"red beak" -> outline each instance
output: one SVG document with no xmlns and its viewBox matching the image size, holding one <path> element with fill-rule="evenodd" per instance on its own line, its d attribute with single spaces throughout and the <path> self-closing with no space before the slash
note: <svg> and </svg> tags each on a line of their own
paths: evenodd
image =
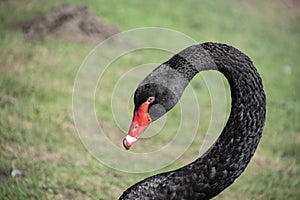
<svg viewBox="0 0 300 200">
<path fill-rule="evenodd" d="M 128 134 L 123 140 L 123 145 L 127 150 L 139 139 L 142 134 L 146 129 L 152 121 L 150 117 L 148 112 L 149 102 L 145 102 L 139 107 L 138 111 L 135 112 L 130 128 Z"/>
</svg>

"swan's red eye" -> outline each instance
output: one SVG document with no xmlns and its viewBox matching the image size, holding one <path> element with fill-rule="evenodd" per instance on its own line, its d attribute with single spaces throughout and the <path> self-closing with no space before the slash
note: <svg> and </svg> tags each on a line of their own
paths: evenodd
<svg viewBox="0 0 300 200">
<path fill-rule="evenodd" d="M 147 102 L 152 103 L 154 102 L 155 98 L 156 97 L 149 97 L 147 100 Z"/>
</svg>

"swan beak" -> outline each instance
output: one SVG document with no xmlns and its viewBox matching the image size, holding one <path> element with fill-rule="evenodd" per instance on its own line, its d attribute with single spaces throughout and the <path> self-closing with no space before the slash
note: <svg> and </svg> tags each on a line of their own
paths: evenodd
<svg viewBox="0 0 300 200">
<path fill-rule="evenodd" d="M 146 129 L 148 126 L 149 125 L 144 126 L 140 125 L 139 124 L 137 121 L 133 120 L 129 130 L 128 134 L 123 140 L 123 145 L 126 150 L 127 150 L 139 139 L 142 134 Z"/>
<path fill-rule="evenodd" d="M 150 103 L 148 100 L 147 102 L 143 103 L 139 108 L 134 114 L 133 118 L 128 134 L 123 140 L 123 145 L 127 151 L 139 138 L 146 129 L 152 121 L 152 120 L 148 112 L 148 108 Z"/>
</svg>

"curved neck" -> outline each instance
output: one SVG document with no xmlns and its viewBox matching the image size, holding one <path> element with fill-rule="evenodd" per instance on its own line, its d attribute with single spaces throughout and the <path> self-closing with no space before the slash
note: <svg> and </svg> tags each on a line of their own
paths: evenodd
<svg viewBox="0 0 300 200">
<path fill-rule="evenodd" d="M 174 57 L 181 62 L 176 61 L 178 69 L 188 72 L 186 77 L 190 80 L 199 71 L 212 69 L 220 71 L 227 78 L 230 85 L 232 101 L 231 112 L 228 121 L 221 134 L 213 146 L 202 156 L 193 162 L 177 170 L 156 175 L 146 179 L 136 184 L 124 192 L 120 199 L 127 199 L 149 197 L 156 199 L 175 196 L 181 197 L 184 199 L 208 199 L 217 195 L 232 183 L 243 172 L 254 153 L 261 137 L 265 119 L 265 96 L 261 79 L 252 62 L 247 56 L 238 50 L 228 45 L 211 43 L 203 43 L 205 44 L 196 45 L 189 47 L 176 55 L 167 62 L 171 63 L 170 67 L 174 66 Z M 178 63 L 182 63 L 182 65 L 178 67 Z"/>
<path fill-rule="evenodd" d="M 202 194 L 204 198 L 212 198 L 218 194 L 231 184 L 245 169 L 256 149 L 262 134 L 265 118 L 265 96 L 261 79 L 250 58 L 238 50 L 227 45 L 219 44 L 205 43 L 200 46 L 209 53 L 209 55 L 213 61 L 217 70 L 224 74 L 230 84 L 232 102 L 231 105 L 231 112 L 228 121 L 221 134 L 213 146 L 201 157 L 189 165 L 180 170 L 187 172 L 197 173 L 199 179 L 194 183 L 200 188 L 198 192 Z M 200 187 L 203 183 L 205 187 Z M 203 69 L 211 69 L 206 67 Z"/>
</svg>

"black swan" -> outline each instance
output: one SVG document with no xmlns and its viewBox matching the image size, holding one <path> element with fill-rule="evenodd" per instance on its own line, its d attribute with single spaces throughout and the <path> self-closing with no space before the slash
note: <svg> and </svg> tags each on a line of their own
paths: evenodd
<svg viewBox="0 0 300 200">
<path fill-rule="evenodd" d="M 189 199 L 193 200 L 200 199 L 209 199 L 217 195 L 232 183 L 245 169 L 256 149 L 260 140 L 264 126 L 266 109 L 266 101 L 261 78 L 249 57 L 235 48 L 225 44 L 211 43 L 203 43 L 186 48 L 158 67 L 142 81 L 135 92 L 134 100 L 135 106 L 133 120 L 128 134 L 123 141 L 124 148 L 128 149 L 133 145 L 150 123 L 163 115 L 177 103 L 190 80 L 199 72 L 203 70 L 218 70 L 227 78 L 231 89 L 231 98 L 232 98 L 230 115 L 225 127 L 217 140 L 207 152 L 193 162 L 181 168 L 176 170 L 155 175 L 147 178 L 137 183 L 126 190 L 119 199 L 141 200 L 154 199 Z"/>
</svg>

